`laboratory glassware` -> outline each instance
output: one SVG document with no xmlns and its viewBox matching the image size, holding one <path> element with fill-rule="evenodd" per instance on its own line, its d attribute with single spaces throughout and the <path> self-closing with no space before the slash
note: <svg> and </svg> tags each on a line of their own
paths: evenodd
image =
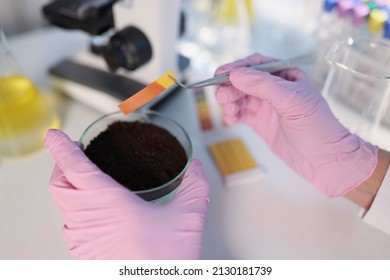
<svg viewBox="0 0 390 280">
<path fill-rule="evenodd" d="M 43 137 L 48 128 L 59 128 L 59 119 L 54 113 L 48 101 L 39 91 L 35 85 L 22 71 L 17 60 L 8 48 L 4 34 L 0 29 L 0 157 L 8 157 L 21 156 L 38 150 L 43 147 Z"/>
<path fill-rule="evenodd" d="M 211 74 L 218 65 L 239 59 L 253 53 L 252 38 L 252 30 L 253 26 L 254 12 L 252 0 L 185 0 L 184 5 L 187 21 L 185 34 L 180 40 L 180 52 L 191 59 L 191 67 L 197 72 Z"/>
<path fill-rule="evenodd" d="M 162 204 L 167 202 L 172 199 L 176 192 L 177 188 L 180 184 L 183 178 L 185 172 L 188 168 L 192 158 L 193 149 L 191 140 L 185 129 L 178 123 L 174 120 L 162 114 L 150 110 L 146 110 L 141 112 L 133 112 L 127 115 L 125 115 L 120 111 L 104 115 L 96 120 L 88 126 L 82 134 L 77 144 L 84 149 L 101 133 L 107 130 L 108 126 L 118 121 L 125 122 L 139 122 L 151 124 L 162 128 L 168 131 L 171 135 L 175 137 L 182 146 L 187 156 L 187 161 L 181 172 L 168 182 L 159 186 L 152 188 L 133 192 L 145 200 L 151 202 L 158 204 Z M 160 163 L 163 167 L 164 162 Z"/>
<path fill-rule="evenodd" d="M 382 41 L 375 41 L 364 39 L 355 39 L 350 37 L 345 39 L 337 40 L 327 54 L 325 58 L 331 67 L 322 90 L 323 95 L 326 99 L 337 118 L 349 129 L 360 136 L 367 141 L 372 140 L 373 135 L 377 130 L 387 107 L 390 90 L 390 45 Z"/>
</svg>

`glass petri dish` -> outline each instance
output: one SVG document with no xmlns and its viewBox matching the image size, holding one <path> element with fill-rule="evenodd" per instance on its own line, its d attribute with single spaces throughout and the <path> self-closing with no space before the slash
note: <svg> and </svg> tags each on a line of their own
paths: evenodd
<svg viewBox="0 0 390 280">
<path fill-rule="evenodd" d="M 159 186 L 148 189 L 133 191 L 136 194 L 147 201 L 159 204 L 165 203 L 171 200 L 175 193 L 177 188 L 180 184 L 185 173 L 192 159 L 192 154 L 193 150 L 191 141 L 189 136 L 183 127 L 179 123 L 172 119 L 159 113 L 150 110 L 146 110 L 142 112 L 134 112 L 125 116 L 121 111 L 115 112 L 102 116 L 89 125 L 82 134 L 78 142 L 78 145 L 85 150 L 91 142 L 94 139 L 101 133 L 107 129 L 112 123 L 119 121 L 134 122 L 138 121 L 139 122 L 152 124 L 164 129 L 177 139 L 185 151 L 187 158 L 185 165 L 181 171 L 171 180 Z"/>
</svg>

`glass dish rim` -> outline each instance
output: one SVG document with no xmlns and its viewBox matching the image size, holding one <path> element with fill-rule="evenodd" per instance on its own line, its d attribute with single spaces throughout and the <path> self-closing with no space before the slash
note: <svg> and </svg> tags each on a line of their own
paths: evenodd
<svg viewBox="0 0 390 280">
<path fill-rule="evenodd" d="M 180 125 L 177 121 L 172 118 L 165 115 L 152 110 L 148 109 L 140 112 L 133 112 L 129 114 L 141 116 L 144 115 L 154 115 L 173 123 L 182 131 L 189 144 L 188 158 L 186 164 L 178 175 L 177 175 L 169 181 L 157 187 L 150 189 L 138 191 L 132 191 L 133 193 L 138 194 L 147 193 L 159 190 L 164 188 L 170 185 L 176 181 L 176 180 L 180 179 L 187 170 L 192 160 L 193 152 L 193 147 L 192 142 L 187 132 L 182 125 Z M 77 143 L 77 144 L 81 149 L 82 142 L 87 132 L 96 124 L 102 120 L 110 117 L 114 115 L 123 114 L 124 118 L 128 115 L 124 115 L 122 111 L 118 110 L 111 113 L 105 114 L 97 119 L 87 126 L 81 135 Z M 173 135 L 175 138 L 177 136 Z"/>
</svg>

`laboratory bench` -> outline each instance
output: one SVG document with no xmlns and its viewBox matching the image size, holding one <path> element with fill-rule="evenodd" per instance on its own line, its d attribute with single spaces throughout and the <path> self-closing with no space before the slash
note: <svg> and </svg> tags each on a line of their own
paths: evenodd
<svg viewBox="0 0 390 280">
<path fill-rule="evenodd" d="M 247 128 L 239 125 L 231 128 L 221 127 L 227 135 L 242 138 L 261 167 L 263 173 L 261 179 L 257 183 L 227 188 L 208 152 L 206 143 L 209 136 L 200 129 L 193 97 L 189 92 L 178 91 L 159 103 L 154 109 L 177 120 L 188 132 L 193 143 L 194 151 L 193 157 L 201 160 L 211 188 L 210 200 L 204 228 L 202 259 L 390 259 L 390 236 L 362 222 L 359 216 L 360 208 L 345 198 L 328 199 L 283 163 L 267 146 L 264 141 Z M 45 149 L 22 158 L 2 159 L 0 163 L 0 259 L 72 259 L 61 234 L 63 224 L 59 212 L 51 195 L 48 190 L 48 183 L 55 163 Z M 84 35 L 75 31 L 64 31 L 54 28 L 45 28 L 9 38 L 10 47 L 25 71 L 43 91 L 49 92 L 47 71 L 50 66 L 64 58 L 72 56 L 80 49 L 86 47 L 87 39 Z M 60 93 L 47 93 L 53 95 L 61 120 L 61 127 L 72 139 L 77 140 L 85 128 L 93 121 L 103 114 Z"/>
</svg>

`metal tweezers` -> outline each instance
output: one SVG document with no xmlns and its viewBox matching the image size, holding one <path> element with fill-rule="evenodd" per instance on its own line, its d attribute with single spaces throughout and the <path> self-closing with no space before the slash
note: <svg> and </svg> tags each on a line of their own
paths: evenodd
<svg viewBox="0 0 390 280">
<path fill-rule="evenodd" d="M 317 59 L 316 53 L 312 53 L 307 55 L 299 56 L 285 60 L 274 61 L 262 64 L 250 66 L 250 68 L 271 73 L 272 73 L 290 68 L 293 68 L 304 65 L 313 64 Z M 209 86 L 216 85 L 229 82 L 229 73 L 224 73 L 226 74 L 219 75 L 212 78 L 206 79 L 192 84 L 186 85 L 182 83 L 173 77 L 169 76 L 176 84 L 185 89 L 192 89 L 196 88 Z"/>
</svg>

